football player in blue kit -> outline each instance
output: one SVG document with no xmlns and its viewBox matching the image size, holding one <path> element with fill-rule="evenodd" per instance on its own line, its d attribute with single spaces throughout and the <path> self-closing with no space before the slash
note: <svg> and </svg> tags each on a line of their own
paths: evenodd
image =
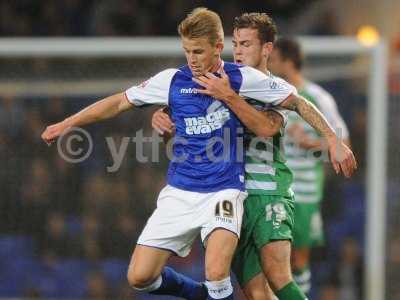
<svg viewBox="0 0 400 300">
<path fill-rule="evenodd" d="M 268 76 L 250 67 L 224 62 L 219 58 L 223 49 L 224 36 L 220 18 L 216 13 L 204 8 L 199 8 L 190 13 L 179 25 L 178 29 L 187 61 L 187 65 L 162 71 L 144 83 L 99 101 L 58 123 L 47 127 L 41 136 L 49 145 L 70 128 L 80 126 L 114 117 L 126 110 L 150 104 L 169 106 L 176 129 L 173 157 L 170 163 L 167 175 L 167 183 L 158 196 L 157 207 L 149 219 L 138 240 L 132 256 L 127 275 L 129 283 L 135 289 L 159 295 L 171 295 L 188 299 L 233 299 L 233 290 L 230 278 L 230 266 L 240 233 L 244 200 L 247 196 L 244 184 L 244 157 L 237 139 L 243 132 L 243 124 L 255 133 L 263 136 L 263 124 L 267 122 L 263 113 L 256 110 L 239 97 L 250 98 L 263 102 L 267 107 L 275 107 L 291 97 L 297 97 L 296 89 L 281 79 Z M 189 254 L 193 241 L 200 234 L 205 247 L 205 284 L 197 282 L 165 266 L 172 255 L 184 257 Z M 199 91 L 202 87 L 193 79 L 212 74 L 219 76 L 218 72 L 227 77 L 234 92 L 235 105 L 231 107 Z M 329 132 L 330 128 L 322 117 L 320 124 L 322 131 Z M 217 141 L 230 141 L 227 145 Z"/>
</svg>

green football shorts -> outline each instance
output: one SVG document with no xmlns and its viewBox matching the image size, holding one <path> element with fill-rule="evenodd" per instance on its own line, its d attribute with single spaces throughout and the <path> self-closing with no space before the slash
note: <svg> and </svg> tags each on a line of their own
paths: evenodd
<svg viewBox="0 0 400 300">
<path fill-rule="evenodd" d="M 259 254 L 260 249 L 266 244 L 275 240 L 292 240 L 292 231 L 294 224 L 294 198 L 289 196 L 263 195 L 249 195 L 244 203 L 244 209 L 243 220 L 240 240 L 232 264 L 232 268 L 241 287 L 262 271 Z"/>
<path fill-rule="evenodd" d="M 323 245 L 324 243 L 323 224 L 320 211 L 320 203 L 301 203 L 295 202 L 295 225 L 293 231 L 293 248 L 309 248 Z"/>
</svg>

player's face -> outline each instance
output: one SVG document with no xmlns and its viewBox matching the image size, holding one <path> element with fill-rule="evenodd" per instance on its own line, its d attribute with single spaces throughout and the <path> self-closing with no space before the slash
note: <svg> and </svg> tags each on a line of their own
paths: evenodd
<svg viewBox="0 0 400 300">
<path fill-rule="evenodd" d="M 233 33 L 233 41 L 232 39 L 233 47 L 234 61 L 237 63 L 244 64 L 256 68 L 260 68 L 263 63 L 266 64 L 267 51 L 266 46 L 262 44 L 258 36 L 258 30 L 249 28 L 241 28 L 239 29 L 235 29 Z"/>
<path fill-rule="evenodd" d="M 198 77 L 213 69 L 217 64 L 219 60 L 221 52 L 223 48 L 223 43 L 219 42 L 215 45 L 211 44 L 208 38 L 199 38 L 191 39 L 183 37 L 182 39 L 182 43 L 188 65 L 194 77 Z"/>
<path fill-rule="evenodd" d="M 268 66 L 271 72 L 276 75 L 285 78 L 286 76 L 286 62 L 282 57 L 279 50 L 278 49 L 274 49 L 271 54 L 268 61 Z"/>
</svg>

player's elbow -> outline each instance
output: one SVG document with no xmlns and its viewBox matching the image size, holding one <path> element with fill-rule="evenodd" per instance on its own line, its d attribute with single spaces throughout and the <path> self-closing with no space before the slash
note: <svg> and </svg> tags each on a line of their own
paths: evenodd
<svg viewBox="0 0 400 300">
<path fill-rule="evenodd" d="M 281 115 L 277 112 L 273 110 L 267 110 L 267 111 L 263 113 L 263 118 L 258 121 L 258 128 L 254 132 L 257 136 L 263 138 L 267 138 L 275 136 L 276 134 L 280 132 L 281 128 L 283 125 L 283 119 Z"/>
<path fill-rule="evenodd" d="M 133 104 L 130 102 L 129 101 L 125 93 L 120 93 L 115 95 L 117 104 L 116 106 L 117 108 L 117 114 L 118 114 L 127 110 L 133 107 Z"/>
</svg>

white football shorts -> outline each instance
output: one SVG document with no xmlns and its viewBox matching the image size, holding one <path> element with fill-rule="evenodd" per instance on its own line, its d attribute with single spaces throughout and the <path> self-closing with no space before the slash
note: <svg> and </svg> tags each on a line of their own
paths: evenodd
<svg viewBox="0 0 400 300">
<path fill-rule="evenodd" d="M 247 197 L 247 193 L 236 189 L 228 189 L 211 193 L 202 193 L 186 191 L 167 185 L 160 193 L 157 200 L 157 207 L 149 219 L 138 240 L 137 244 L 173 251 L 177 256 L 186 257 L 190 252 L 193 242 L 200 232 L 203 245 L 212 231 L 218 228 L 223 228 L 232 232 L 239 237 L 241 228 L 243 211 L 243 201 Z"/>
</svg>

